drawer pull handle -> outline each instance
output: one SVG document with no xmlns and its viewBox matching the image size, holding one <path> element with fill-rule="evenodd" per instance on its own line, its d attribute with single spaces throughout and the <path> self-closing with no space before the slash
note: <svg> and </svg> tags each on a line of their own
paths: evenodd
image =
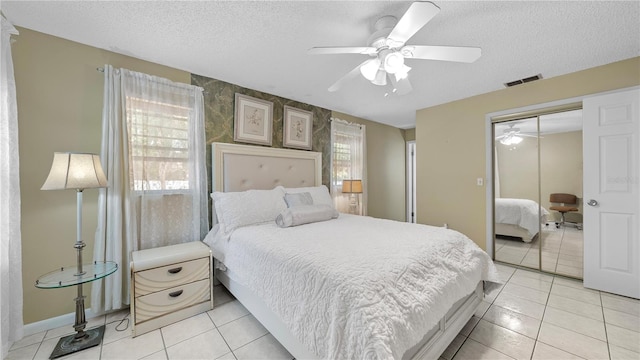
<svg viewBox="0 0 640 360">
<path fill-rule="evenodd" d="M 183 292 L 183 290 L 178 290 L 180 291 L 174 291 L 176 292 L 169 293 L 169 296 L 174 298 L 180 296 Z"/>
<path fill-rule="evenodd" d="M 182 269 L 182 267 L 176 267 L 178 268 L 173 268 L 168 270 L 169 273 L 174 274 L 179 273 Z"/>
</svg>

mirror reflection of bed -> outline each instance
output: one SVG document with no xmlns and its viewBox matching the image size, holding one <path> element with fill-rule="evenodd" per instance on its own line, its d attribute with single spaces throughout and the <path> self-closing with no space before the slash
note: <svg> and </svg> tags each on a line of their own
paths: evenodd
<svg viewBox="0 0 640 360">
<path fill-rule="evenodd" d="M 583 276 L 582 191 L 582 116 L 581 109 L 559 113 L 531 117 L 498 123 L 494 123 L 495 145 L 494 149 L 495 161 L 494 189 L 495 193 L 494 223 L 495 235 L 495 260 L 578 278 Z M 577 211 L 565 214 L 565 223 L 561 225 L 561 213 L 551 208 L 560 204 L 549 202 L 552 193 L 574 194 L 578 197 Z M 509 134 L 513 135 L 508 141 L 501 141 Z M 519 138 L 513 140 L 514 135 Z"/>
</svg>

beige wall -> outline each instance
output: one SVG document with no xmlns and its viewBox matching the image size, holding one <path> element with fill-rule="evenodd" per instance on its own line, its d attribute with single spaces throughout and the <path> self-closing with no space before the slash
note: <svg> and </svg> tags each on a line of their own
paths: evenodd
<svg viewBox="0 0 640 360">
<path fill-rule="evenodd" d="M 498 166 L 500 185 L 500 197 L 505 198 L 518 198 L 539 201 L 538 174 L 538 142 L 536 138 L 527 137 L 523 137 L 522 142 L 516 146 L 505 146 L 499 143 L 496 144 L 496 154 L 498 162 Z"/>
<path fill-rule="evenodd" d="M 417 166 L 417 204 L 418 222 L 440 226 L 446 222 L 450 227 L 467 235 L 481 247 L 486 249 L 486 187 L 476 185 L 476 178 L 485 178 L 486 161 L 485 116 L 490 113 L 633 86 L 640 85 L 640 57 L 626 60 L 565 75 L 546 79 L 419 110 L 416 115 Z"/>
<path fill-rule="evenodd" d="M 549 201 L 549 197 L 551 193 L 567 193 L 576 195 L 579 199 L 578 209 L 578 213 L 569 213 L 565 216 L 567 221 L 576 222 L 582 222 L 582 216 L 583 164 L 583 142 L 582 131 L 569 132 L 542 136 L 540 140 L 541 182 L 540 183 L 541 205 L 548 210 L 552 205 Z M 549 221 L 559 220 L 558 212 L 550 211 Z"/>
<path fill-rule="evenodd" d="M 333 111 L 332 116 L 347 121 L 366 125 L 367 161 L 367 167 L 368 215 L 373 217 L 404 221 L 406 216 L 405 201 L 405 149 L 404 130 Z"/>
<path fill-rule="evenodd" d="M 416 137 L 416 132 L 415 128 L 411 128 L 413 129 L 406 129 L 405 132 L 405 141 L 415 141 Z"/>
<path fill-rule="evenodd" d="M 496 143 L 496 149 L 500 179 L 500 196 L 504 198 L 521 198 L 533 200 L 539 203 L 549 211 L 550 206 L 549 197 L 550 193 L 567 193 L 582 197 L 582 130 L 562 133 L 552 134 L 546 134 L 540 138 L 540 173 L 538 174 L 538 139 L 529 137 L 525 137 L 521 143 L 516 146 L 506 146 Z M 581 221 L 581 216 L 574 214 L 566 214 L 567 221 Z M 551 211 L 547 221 L 554 221 L 559 218 L 557 212 Z M 582 202 L 580 201 L 578 214 L 582 214 Z M 540 187 L 538 187 L 538 175 L 540 178 Z"/>
<path fill-rule="evenodd" d="M 75 251 L 73 246 L 76 236 L 76 197 L 74 191 L 40 191 L 48 172 L 55 151 L 100 152 L 103 83 L 103 74 L 95 70 L 106 63 L 168 78 L 178 82 L 191 83 L 189 73 L 72 42 L 19 27 L 20 34 L 12 47 L 17 91 L 20 159 L 23 275 L 24 303 L 24 322 L 27 324 L 74 311 L 75 287 L 62 289 L 45 290 L 34 288 L 35 280 L 41 275 L 60 267 L 75 264 Z M 97 209 L 97 190 L 86 190 L 84 194 L 83 211 L 83 240 L 87 245 L 83 254 L 88 261 L 92 258 Z M 90 292 L 91 285 L 84 285 L 86 295 Z"/>
</svg>

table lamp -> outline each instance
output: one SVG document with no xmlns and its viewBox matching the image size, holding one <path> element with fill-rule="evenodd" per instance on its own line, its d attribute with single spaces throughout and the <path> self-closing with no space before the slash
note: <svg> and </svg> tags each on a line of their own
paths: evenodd
<svg viewBox="0 0 640 360">
<path fill-rule="evenodd" d="M 362 180 L 343 180 L 342 185 L 342 193 L 346 194 L 350 194 L 350 214 L 357 214 L 356 209 L 359 205 L 359 199 L 356 194 L 360 194 L 363 192 L 362 187 Z"/>
</svg>

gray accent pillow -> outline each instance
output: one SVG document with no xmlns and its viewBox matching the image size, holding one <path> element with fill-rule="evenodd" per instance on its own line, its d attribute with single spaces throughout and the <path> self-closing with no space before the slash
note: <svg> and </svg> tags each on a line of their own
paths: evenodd
<svg viewBox="0 0 640 360">
<path fill-rule="evenodd" d="M 301 193 L 286 193 L 284 197 L 286 203 L 288 208 L 305 205 L 313 205 L 313 198 L 309 192 L 303 192 Z"/>
<path fill-rule="evenodd" d="M 295 207 L 289 208 L 281 212 L 276 218 L 275 222 L 280 227 L 288 227 L 311 223 L 329 220 L 337 218 L 339 216 L 339 212 L 332 207 L 327 205 L 303 205 Z"/>
</svg>

